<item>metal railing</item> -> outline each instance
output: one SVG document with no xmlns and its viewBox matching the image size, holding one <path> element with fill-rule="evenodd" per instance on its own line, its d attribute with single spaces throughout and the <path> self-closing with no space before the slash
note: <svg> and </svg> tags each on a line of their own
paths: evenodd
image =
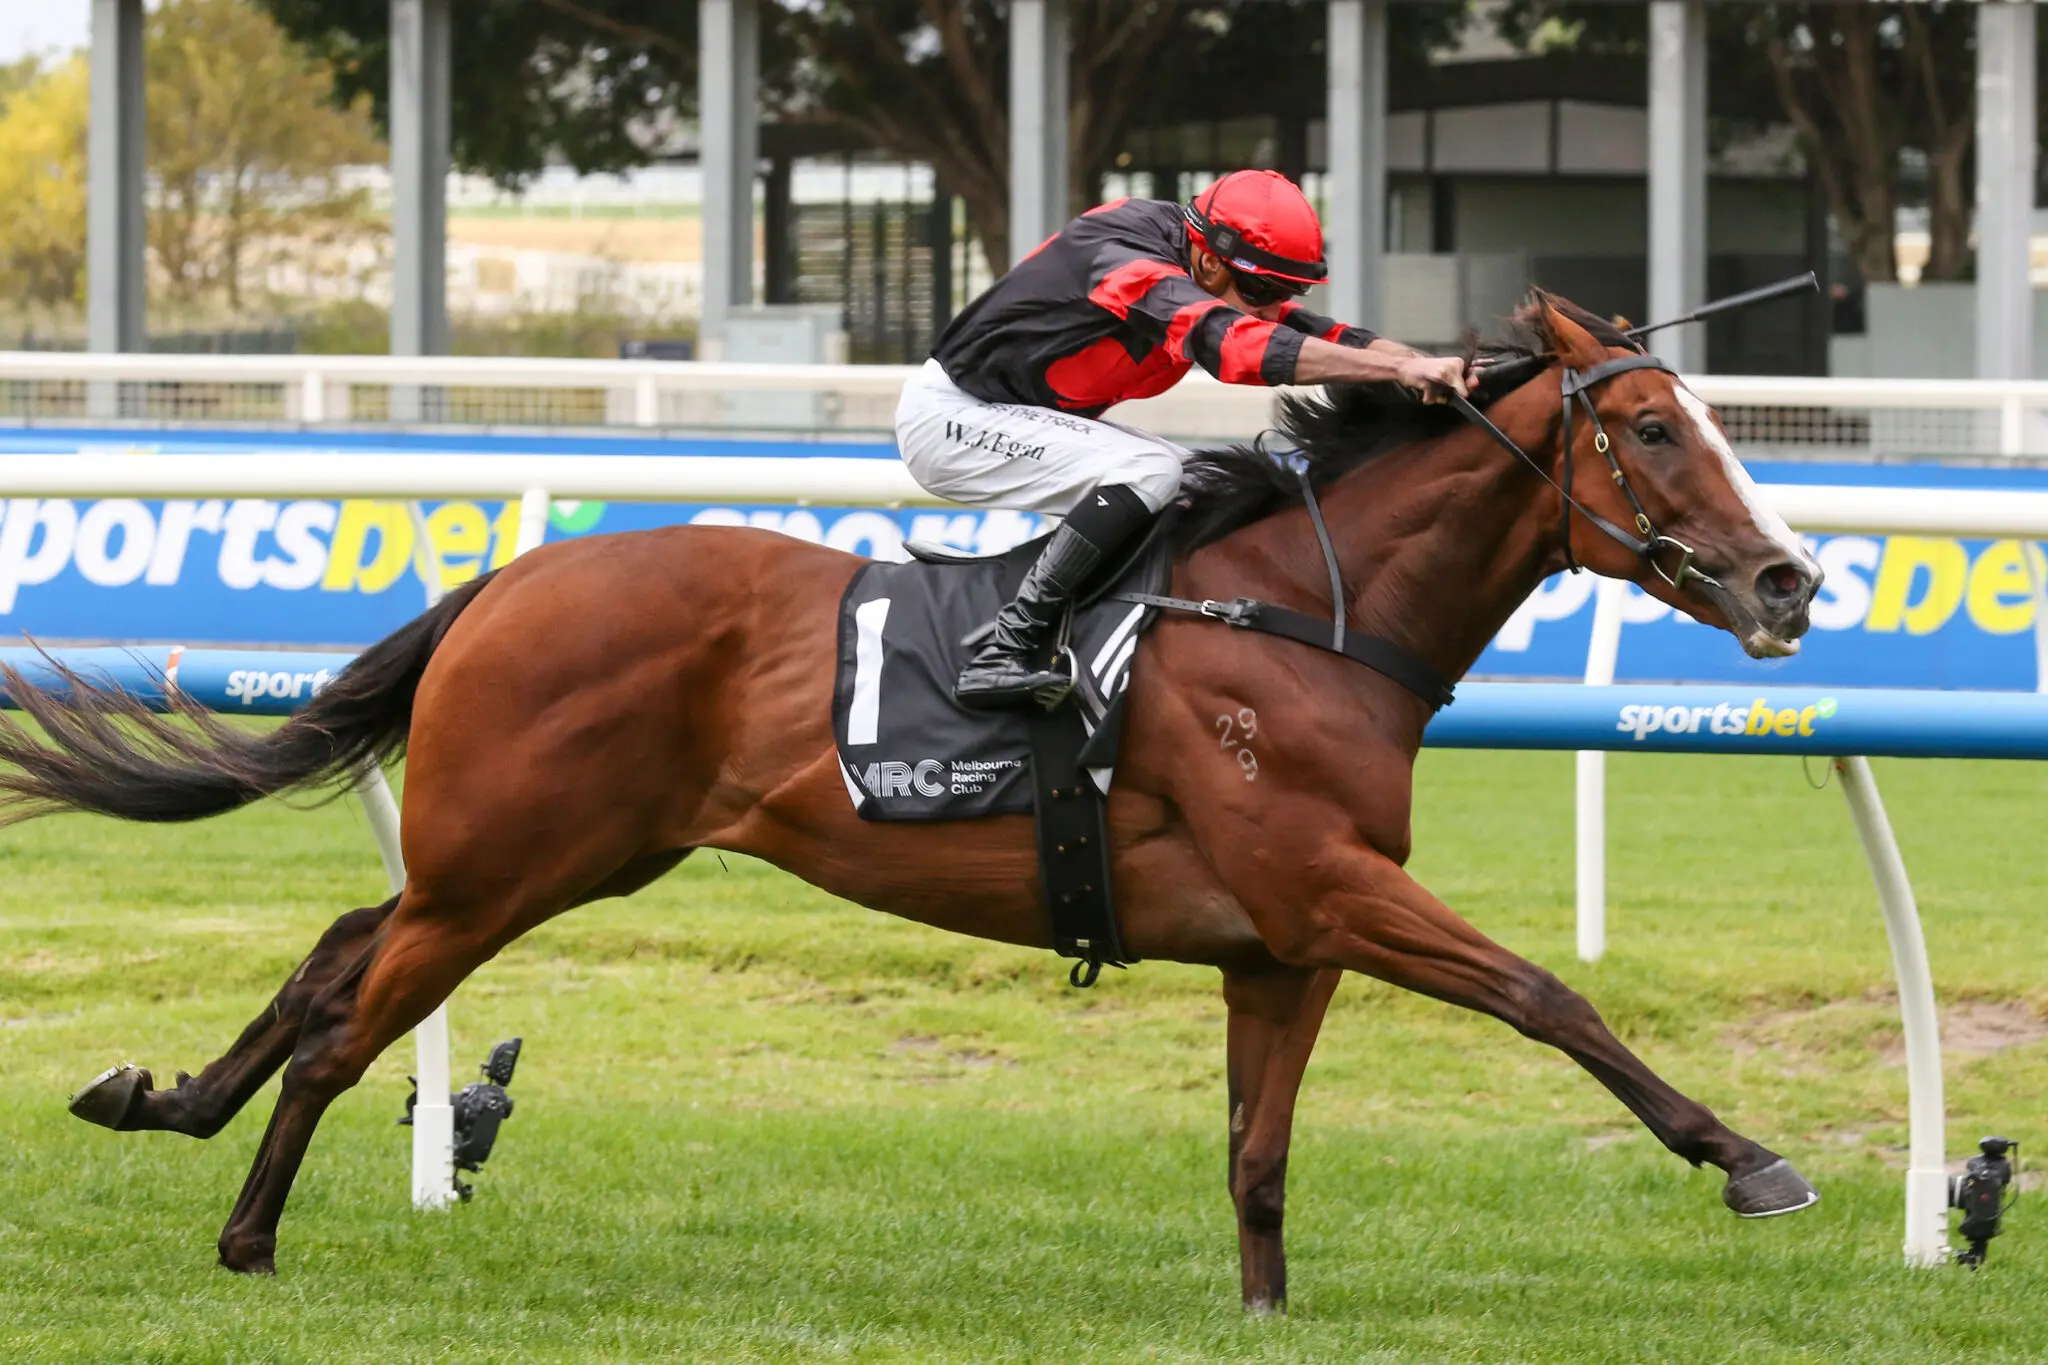
<svg viewBox="0 0 2048 1365">
<path fill-rule="evenodd" d="M 823 439 L 887 438 L 908 367 L 460 357 L 196 355 L 0 352 L 0 421 L 65 424 L 106 421 L 327 428 L 407 426 L 797 434 Z M 1735 443 L 1747 457 L 1881 459 L 1930 455 L 1985 460 L 2048 455 L 2048 381 L 1843 379 L 1701 375 L 1686 381 L 1719 410 Z M 1118 406 L 1116 419 L 1184 440 L 1242 439 L 1273 423 L 1276 390 L 1220 384 L 1199 371 L 1167 394 Z"/>
</svg>

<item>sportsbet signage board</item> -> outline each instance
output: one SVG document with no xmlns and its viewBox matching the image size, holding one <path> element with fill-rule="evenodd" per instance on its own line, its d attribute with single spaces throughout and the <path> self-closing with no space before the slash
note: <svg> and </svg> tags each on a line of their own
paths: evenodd
<svg viewBox="0 0 2048 1365">
<path fill-rule="evenodd" d="M 361 646 L 398 626 L 423 606 L 413 521 L 401 504 L 361 500 L 10 499 L 0 506 L 0 632 L 51 641 L 147 640 L 196 644 Z M 1732 641 L 1630 588 L 1618 670 L 1620 680 L 1778 683 L 1796 685 L 2032 689 L 2036 683 L 2029 559 L 2043 564 L 2040 548 L 2015 542 L 1904 536 L 1821 536 L 1811 541 L 1827 575 L 1804 651 L 1792 660 L 1748 661 Z M 902 540 L 913 536 L 981 552 L 997 552 L 1040 533 L 1043 519 L 1026 513 L 686 504 L 556 503 L 547 529 L 549 540 L 675 524 L 750 525 L 869 556 L 900 558 Z M 310 451 L 743 454 L 799 457 L 822 453 L 813 443 L 263 433 L 81 432 L 35 429 L 0 434 L 0 452 L 62 456 L 84 450 L 214 452 L 284 460 Z M 1593 615 L 1593 578 L 1559 574 L 1541 585 L 1504 628 L 1474 670 L 1482 676 L 1569 679 L 1582 675 Z M 516 502 L 428 503 L 426 532 L 452 583 L 508 561 L 516 535 Z M 1915 465 L 1799 464 L 1752 464 L 1758 481 L 2048 489 L 2048 471 Z M 892 447 L 833 445 L 830 454 L 894 458 Z"/>
</svg>

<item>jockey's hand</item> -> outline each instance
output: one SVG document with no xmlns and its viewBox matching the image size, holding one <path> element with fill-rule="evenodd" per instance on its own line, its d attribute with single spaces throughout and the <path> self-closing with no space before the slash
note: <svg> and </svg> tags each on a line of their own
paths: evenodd
<svg viewBox="0 0 2048 1365">
<path fill-rule="evenodd" d="M 1448 392 L 1454 392 L 1460 397 L 1469 396 L 1467 363 L 1459 357 L 1438 357 L 1416 354 L 1402 359 L 1397 381 L 1416 391 L 1426 403 L 1443 403 Z"/>
</svg>

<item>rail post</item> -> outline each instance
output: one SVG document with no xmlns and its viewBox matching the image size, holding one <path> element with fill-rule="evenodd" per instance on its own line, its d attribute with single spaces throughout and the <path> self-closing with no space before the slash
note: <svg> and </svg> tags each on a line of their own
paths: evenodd
<svg viewBox="0 0 2048 1365">
<path fill-rule="evenodd" d="M 447 1003 L 443 1001 L 415 1030 L 418 1098 L 413 1113 L 413 1206 L 423 1210 L 448 1208 L 455 1199 L 452 1108 L 448 1102 L 452 1074 Z M 358 788 L 397 890 L 405 883 L 399 848 L 399 812 L 382 772 L 371 767 Z M 529 488 L 521 495 L 513 558 L 536 548 L 544 541 L 551 502 L 546 489 Z M 444 585 L 439 555 L 431 540 L 423 505 L 414 501 L 407 506 L 416 531 L 416 562 L 431 606 L 441 598 Z"/>
<path fill-rule="evenodd" d="M 1605 811 L 1606 752 L 1591 749 L 1576 753 L 1576 947 L 1580 960 L 1595 963 L 1604 955 L 1606 943 L 1605 859 L 1606 844 Z M 1619 580 L 1602 578 L 1596 584 L 1595 610 L 1585 676 L 1587 686 L 1609 686 L 1614 680 L 1627 584 Z"/>
<path fill-rule="evenodd" d="M 1853 756 L 1833 759 L 1876 887 L 1894 963 L 1904 1035 L 1909 1087 L 1909 1167 L 1906 1178 L 1904 1257 L 1910 1267 L 1941 1265 L 1948 1257 L 1948 1178 L 1945 1160 L 1945 1103 L 1937 1010 L 1921 922 L 1907 872 L 1867 759 Z"/>
</svg>

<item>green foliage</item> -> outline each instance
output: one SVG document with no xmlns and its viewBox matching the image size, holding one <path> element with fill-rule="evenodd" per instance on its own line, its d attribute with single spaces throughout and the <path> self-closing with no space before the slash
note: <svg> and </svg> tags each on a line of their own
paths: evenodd
<svg viewBox="0 0 2048 1365">
<path fill-rule="evenodd" d="M 1866 282 L 1896 280 L 1895 223 L 1899 205 L 1921 199 L 1929 209 L 1930 251 L 1922 278 L 1951 279 L 1968 275 L 1970 214 L 1973 197 L 1974 41 L 1978 6 L 1965 0 L 1887 0 L 1883 3 L 1715 3 L 1708 6 L 1710 110 L 1726 132 L 1790 124 L 1822 184 L 1847 251 Z M 1506 0 L 1494 17 L 1501 35 L 1528 51 L 1567 51 L 1646 57 L 1647 7 L 1586 0 Z M 1923 170 L 1909 177 L 1908 152 Z"/>
<path fill-rule="evenodd" d="M 7 207 L 0 215 L 0 295 L 38 310 L 71 304 L 82 295 L 86 245 L 85 162 L 88 74 L 84 58 L 75 57 L 46 72 L 32 65 L 9 68 L 9 79 L 19 81 L 0 109 L 0 203 Z"/>
<path fill-rule="evenodd" d="M 496 0 L 450 4 L 452 156 L 457 165 L 514 184 L 539 172 L 554 154 L 583 172 L 616 171 L 643 164 L 677 119 L 694 112 L 697 68 L 696 4 L 665 0 Z M 344 99 L 371 98 L 379 128 L 389 128 L 390 0 L 258 0 L 286 31 L 321 54 L 334 70 L 337 91 Z"/>
<path fill-rule="evenodd" d="M 28 87 L 42 73 L 42 59 L 34 54 L 29 54 L 9 63 L 0 63 L 0 114 L 4 114 L 7 103 L 16 93 Z"/>
<path fill-rule="evenodd" d="M 786 0 L 762 6 L 762 81 L 765 102 L 780 120 L 850 128 L 896 157 L 931 164 L 948 190 L 963 197 L 972 229 L 991 263 L 1008 263 L 1007 0 Z M 453 145 L 456 164 L 514 183 L 533 174 L 555 153 L 582 172 L 618 170 L 646 162 L 695 107 L 697 6 L 660 0 L 502 0 L 454 7 Z M 1280 109 L 1320 114 L 1326 8 L 1313 0 L 1090 0 L 1072 5 L 1070 196 L 1077 207 L 1089 202 L 1133 127 Z M 384 119 L 389 38 L 386 0 L 260 0 L 289 31 L 327 56 L 343 95 L 369 94 Z M 1463 24 L 1466 3 L 1433 3 L 1392 7 L 1394 60 L 1419 60 Z"/>
<path fill-rule="evenodd" d="M 1292 1312 L 1282 1320 L 1242 1316 L 1224 1164 L 1223 1025 L 1213 971 L 1150 962 L 1075 994 L 1050 955 L 953 937 L 847 906 L 748 860 L 702 853 L 639 898 L 576 910 L 521 940 L 464 986 L 451 1007 L 459 1077 L 500 1037 L 526 1036 L 513 1115 L 472 1204 L 433 1218 L 405 1208 L 407 1041 L 328 1112 L 284 1220 L 279 1280 L 248 1282 L 214 1270 L 212 1240 L 237 1191 L 276 1087 L 212 1142 L 87 1129 L 63 1113 L 62 1096 L 112 1061 L 131 1058 L 165 1077 L 225 1047 L 336 913 L 384 894 L 369 835 L 352 805 L 255 810 L 174 830 L 65 818 L 6 830 L 0 858 L 0 1357 L 12 1362 L 813 1360 L 1526 1362 L 1530 1365 L 2031 1363 L 2048 1356 L 2048 1230 L 2023 1199 L 1984 1273 L 1904 1271 L 1898 1259 L 1905 1096 L 1883 932 L 1839 794 L 1808 789 L 1796 760 L 1619 756 L 1612 761 L 1611 953 L 1595 968 L 1571 957 L 1569 756 L 1426 752 L 1419 767 L 1415 871 L 1492 936 L 1560 972 L 1663 1074 L 1815 1177 L 1824 1202 L 1798 1217 L 1745 1224 L 1720 1208 L 1717 1179 L 1665 1154 L 1589 1076 L 1497 1023 L 1357 978 L 1341 988 L 1304 1085 L 1289 1176 Z M 1877 768 L 1920 894 L 1942 1002 L 2042 1019 L 2038 907 L 2048 886 L 2032 828 L 2048 792 L 2042 765 L 1887 762 Z M 1949 1056 L 1950 1153 L 2006 1127 L 2029 1142 L 2048 1118 L 2048 1041 Z"/>
<path fill-rule="evenodd" d="M 348 165 L 385 159 L 362 108 L 335 105 L 328 70 L 289 44 L 276 26 L 246 0 L 167 0 L 148 13 L 144 57 L 147 169 L 153 185 L 145 229 L 157 289 L 171 308 L 158 322 L 215 307 L 239 310 L 246 285 L 270 262 L 287 261 L 305 278 L 345 271 L 345 249 L 367 230 L 364 195 L 341 187 L 338 173 Z M 64 313 L 83 296 L 86 231 L 87 61 L 80 55 L 48 70 L 26 62 L 0 74 L 0 204 L 0 290 L 11 303 Z"/>
<path fill-rule="evenodd" d="M 279 28 L 247 0 L 169 0 L 148 15 L 144 48 L 148 161 L 156 186 L 148 222 L 149 245 L 169 296 L 183 303 L 214 296 L 231 309 L 240 308 L 249 278 L 267 264 L 290 260 L 304 276 L 346 274 L 345 249 L 370 231 L 366 191 L 345 189 L 339 175 L 348 166 L 384 161 L 386 154 L 370 127 L 365 100 L 337 107 L 329 70 L 290 43 Z"/>
</svg>

